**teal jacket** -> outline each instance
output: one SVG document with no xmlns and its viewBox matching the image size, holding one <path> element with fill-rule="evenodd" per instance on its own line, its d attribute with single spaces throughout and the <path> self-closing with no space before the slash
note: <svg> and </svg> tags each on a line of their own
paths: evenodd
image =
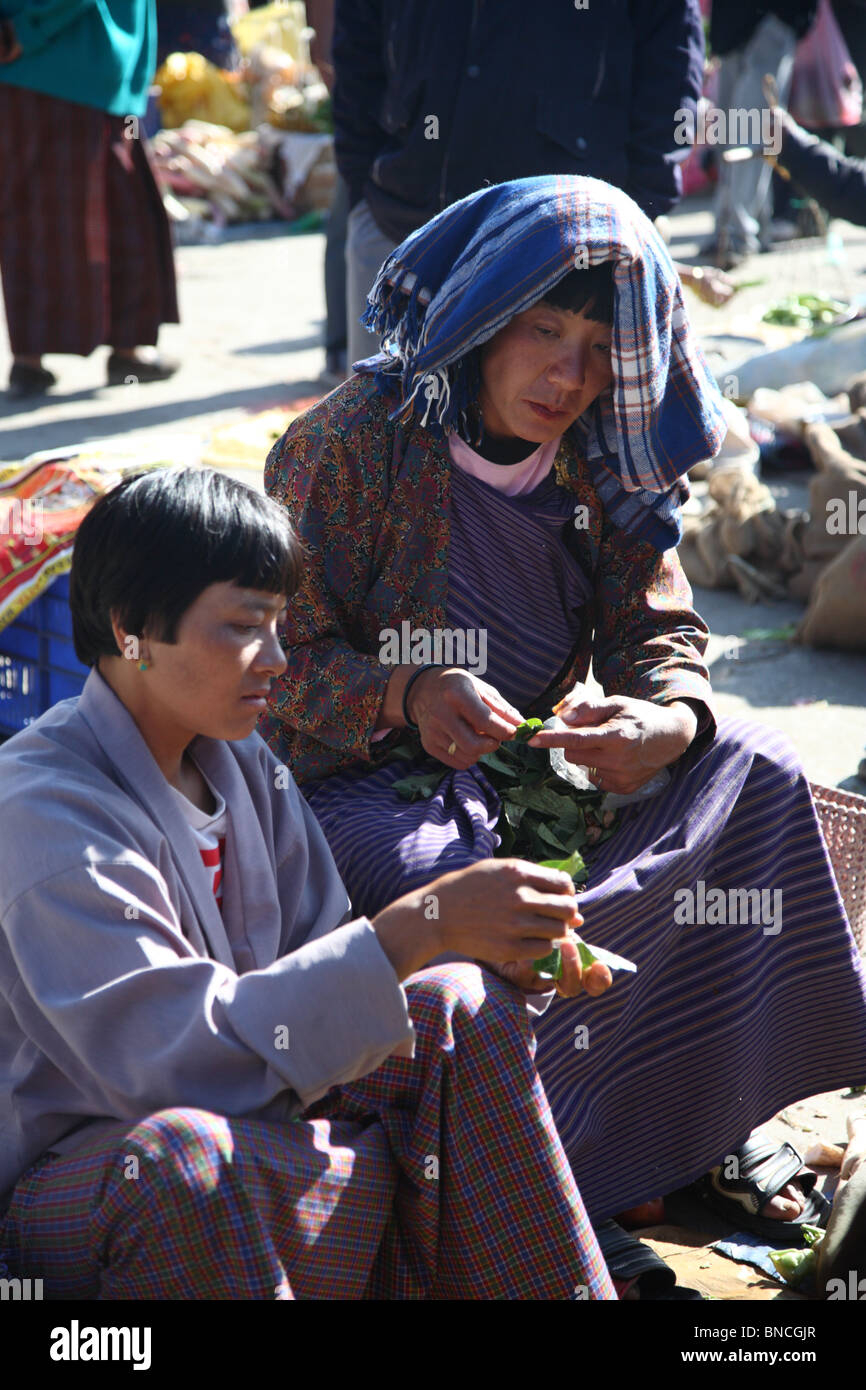
<svg viewBox="0 0 866 1390">
<path fill-rule="evenodd" d="M 23 53 L 15 62 L 0 65 L 0 81 L 118 115 L 144 116 L 156 57 L 156 0 L 0 0 L 0 17 L 12 20 Z"/>
</svg>

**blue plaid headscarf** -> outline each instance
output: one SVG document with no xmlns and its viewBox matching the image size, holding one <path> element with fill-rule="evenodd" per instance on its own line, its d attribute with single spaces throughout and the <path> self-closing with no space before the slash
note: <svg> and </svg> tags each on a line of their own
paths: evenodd
<svg viewBox="0 0 866 1390">
<path fill-rule="evenodd" d="M 374 372 L 385 390 L 399 376 L 402 399 L 390 418 L 404 421 L 416 412 L 424 425 L 468 435 L 480 384 L 475 350 L 519 313 L 531 307 L 570 271 L 612 261 L 615 297 L 612 349 L 613 383 L 571 428 L 590 467 L 593 482 L 613 522 L 665 549 L 679 542 L 682 532 L 679 504 L 688 496 L 687 469 L 718 452 L 726 431 L 720 394 L 690 330 L 678 278 L 664 244 L 642 210 L 624 192 L 599 180 L 583 176 L 555 175 L 515 180 L 478 191 L 452 205 L 403 241 L 385 261 L 370 294 L 362 323 L 381 337 L 383 352 L 354 365 L 355 371 Z"/>
</svg>

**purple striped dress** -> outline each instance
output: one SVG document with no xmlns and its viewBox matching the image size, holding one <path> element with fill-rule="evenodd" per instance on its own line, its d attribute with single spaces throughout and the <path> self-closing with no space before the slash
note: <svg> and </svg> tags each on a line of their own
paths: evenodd
<svg viewBox="0 0 866 1390">
<path fill-rule="evenodd" d="M 586 938 L 636 961 L 636 976 L 620 977 L 601 999 L 556 1000 L 536 1025 L 538 1064 L 560 1133 L 591 1218 L 598 1220 L 695 1179 L 783 1106 L 814 1093 L 866 1081 L 866 980 L 830 868 L 806 779 L 792 747 L 780 733 L 747 721 L 724 720 L 709 748 L 701 739 L 672 767 L 672 781 L 661 795 L 624 809 L 616 834 L 589 857 L 589 887 L 582 899 Z M 551 685 L 574 646 L 589 586 L 564 545 L 571 505 L 549 477 L 524 496 L 509 497 L 453 466 L 448 626 L 488 629 L 487 669 L 483 676 L 523 711 Z M 405 763 L 355 775 L 337 775 L 304 790 L 327 836 L 356 910 L 371 915 L 399 895 L 495 852 L 499 801 L 480 769 L 446 771 L 432 800 L 403 803 L 390 786 L 408 770 Z M 725 910 L 699 911 L 714 888 L 723 890 Z M 684 896 L 691 894 L 704 924 L 688 924 Z M 770 890 L 744 908 L 736 890 Z"/>
<path fill-rule="evenodd" d="M 551 686 L 576 645 L 582 611 L 591 587 L 569 553 L 563 539 L 564 528 L 572 524 L 572 502 L 550 474 L 529 493 L 511 497 L 453 466 L 447 626 L 487 632 L 486 671 L 477 673 L 523 711 Z M 500 841 L 494 830 L 499 816 L 499 799 L 480 769 L 447 770 L 433 799 L 408 803 L 391 790 L 392 783 L 411 771 L 442 766 L 426 756 L 413 765 L 399 762 L 370 772 L 339 774 L 303 789 L 324 830 L 356 910 L 371 916 L 402 893 L 429 882 L 431 878 L 492 855 Z"/>
</svg>

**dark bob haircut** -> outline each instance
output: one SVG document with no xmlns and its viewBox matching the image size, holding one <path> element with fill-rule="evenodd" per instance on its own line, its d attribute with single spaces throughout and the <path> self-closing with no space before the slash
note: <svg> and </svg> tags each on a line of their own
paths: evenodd
<svg viewBox="0 0 866 1390">
<path fill-rule="evenodd" d="M 547 291 L 540 302 L 575 313 L 585 310 L 586 317 L 597 322 L 612 325 L 614 316 L 614 297 L 613 262 L 607 261 L 593 267 L 572 270 Z"/>
<path fill-rule="evenodd" d="M 140 637 L 145 630 L 157 640 L 174 644 L 181 617 L 210 584 L 224 582 L 291 597 L 301 581 L 303 550 L 289 520 L 277 503 L 230 477 L 208 468 L 157 469 L 128 477 L 96 502 L 83 520 L 76 535 L 70 580 L 70 602 L 75 650 L 80 662 L 93 667 L 100 656 L 120 656 L 109 621 L 112 612 L 126 632 Z"/>
</svg>

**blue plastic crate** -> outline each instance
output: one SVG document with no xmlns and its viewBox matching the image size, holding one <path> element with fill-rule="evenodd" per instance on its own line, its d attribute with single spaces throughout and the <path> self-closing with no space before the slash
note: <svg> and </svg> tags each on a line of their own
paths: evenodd
<svg viewBox="0 0 866 1390">
<path fill-rule="evenodd" d="M 90 669 L 79 662 L 74 651 L 69 603 L 69 574 L 65 573 L 57 578 L 47 590 L 24 610 L 17 620 L 0 632 L 0 736 L 13 735 L 59 701 L 80 694 Z"/>
</svg>

